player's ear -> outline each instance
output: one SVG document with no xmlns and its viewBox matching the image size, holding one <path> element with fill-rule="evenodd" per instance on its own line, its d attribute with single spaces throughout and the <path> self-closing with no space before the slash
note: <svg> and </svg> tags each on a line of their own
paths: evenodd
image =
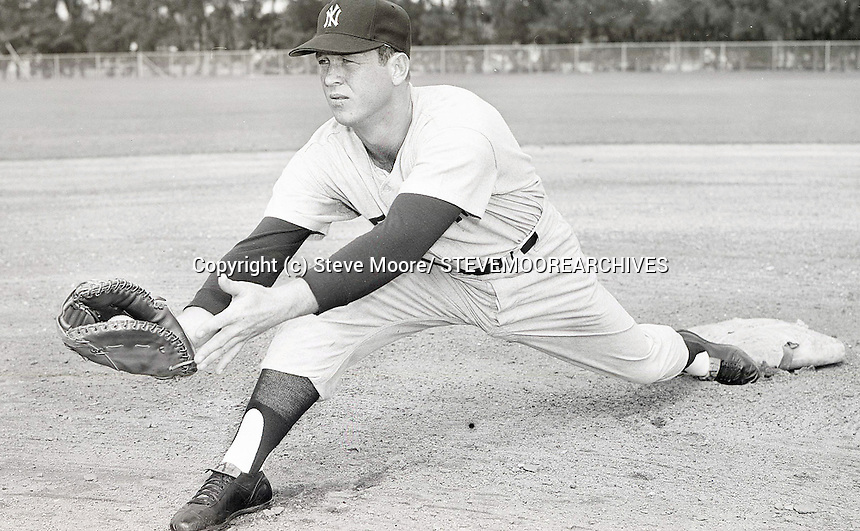
<svg viewBox="0 0 860 531">
<path fill-rule="evenodd" d="M 409 80 L 410 60 L 406 54 L 401 52 L 397 52 L 388 61 L 388 66 L 392 81 L 392 82 L 396 87 Z"/>
</svg>

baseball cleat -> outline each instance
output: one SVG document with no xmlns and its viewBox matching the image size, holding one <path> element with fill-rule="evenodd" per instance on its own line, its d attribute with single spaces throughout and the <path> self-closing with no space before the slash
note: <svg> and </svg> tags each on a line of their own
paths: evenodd
<svg viewBox="0 0 860 531">
<path fill-rule="evenodd" d="M 170 530 L 175 531 L 211 531 L 221 529 L 237 516 L 265 508 L 269 505 L 273 497 L 271 485 L 262 471 L 252 474 L 241 473 L 236 477 L 212 469 L 211 475 L 192 499 L 175 514 L 170 523 Z"/>
<path fill-rule="evenodd" d="M 741 349 L 735 346 L 710 342 L 698 335 L 688 330 L 679 330 L 679 334 L 683 339 L 689 351 L 693 353 L 707 352 L 712 364 L 710 378 L 720 383 L 728 385 L 741 385 L 755 382 L 760 376 L 760 370 L 755 361 Z"/>
</svg>

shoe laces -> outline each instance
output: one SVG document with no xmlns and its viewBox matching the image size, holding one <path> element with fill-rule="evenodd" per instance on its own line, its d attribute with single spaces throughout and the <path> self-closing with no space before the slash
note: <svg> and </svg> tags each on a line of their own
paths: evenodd
<svg viewBox="0 0 860 531">
<path fill-rule="evenodd" d="M 189 503 L 202 504 L 210 506 L 214 505 L 219 499 L 224 490 L 235 478 L 229 475 L 217 471 L 213 471 L 212 475 L 208 478 Z"/>
</svg>

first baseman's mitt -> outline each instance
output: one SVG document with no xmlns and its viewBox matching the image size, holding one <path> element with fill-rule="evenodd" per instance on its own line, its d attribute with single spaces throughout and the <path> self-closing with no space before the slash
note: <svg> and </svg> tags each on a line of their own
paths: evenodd
<svg viewBox="0 0 860 531">
<path fill-rule="evenodd" d="M 57 319 L 60 335 L 65 345 L 86 359 L 125 372 L 149 375 L 160 378 L 192 375 L 197 370 L 192 346 L 179 323 L 169 309 L 163 299 L 152 297 L 147 291 L 133 283 L 121 278 L 107 281 L 91 281 L 80 283 L 67 298 Z"/>
</svg>

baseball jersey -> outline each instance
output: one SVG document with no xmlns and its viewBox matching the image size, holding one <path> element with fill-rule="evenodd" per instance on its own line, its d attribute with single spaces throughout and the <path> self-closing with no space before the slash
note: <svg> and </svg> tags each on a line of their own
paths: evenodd
<svg viewBox="0 0 860 531">
<path fill-rule="evenodd" d="M 499 255 L 515 249 L 530 233 L 540 217 L 545 193 L 528 155 L 523 152 L 501 115 L 491 105 L 467 90 L 449 86 L 410 87 L 413 108 L 411 123 L 390 174 L 374 165 L 364 146 L 353 130 L 331 119 L 320 127 L 290 161 L 275 185 L 264 215 L 281 219 L 323 234 L 327 232 L 331 223 L 361 216 L 375 222 L 384 219 L 395 197 L 401 192 L 430 196 L 460 207 L 466 215 L 450 227 L 430 249 L 427 255 L 438 258 L 481 257 Z"/>
</svg>

